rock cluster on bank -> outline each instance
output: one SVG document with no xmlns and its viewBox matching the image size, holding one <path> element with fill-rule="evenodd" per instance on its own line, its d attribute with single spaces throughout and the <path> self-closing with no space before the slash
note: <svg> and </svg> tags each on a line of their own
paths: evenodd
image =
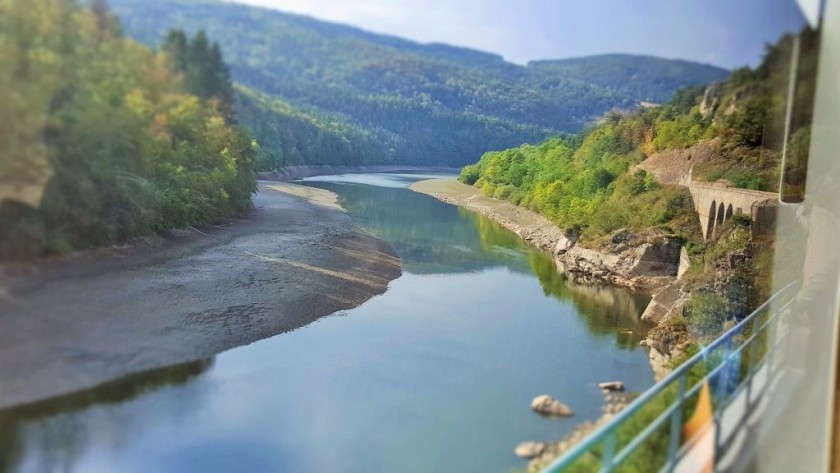
<svg viewBox="0 0 840 473">
<path fill-rule="evenodd" d="M 568 406 L 548 395 L 540 395 L 532 400 L 531 407 L 534 411 L 543 415 L 563 417 L 572 416 L 574 412 Z"/>
<path fill-rule="evenodd" d="M 475 189 L 454 181 L 435 180 L 415 183 L 410 188 L 430 195 L 448 203 L 461 206 L 491 218 L 535 246 L 551 253 L 558 267 L 575 283 L 606 283 L 651 291 L 651 300 L 642 316 L 643 320 L 658 323 L 657 327 L 650 331 L 642 344 L 650 347 L 649 356 L 656 378 L 659 379 L 670 371 L 673 358 L 680 357 L 692 338 L 683 324 L 675 323 L 690 295 L 684 291 L 681 279 L 692 263 L 679 238 L 662 230 L 654 229 L 635 233 L 623 228 L 613 233 L 598 249 L 588 248 L 579 243 L 579 234 L 572 230 L 563 230 L 536 212 L 485 196 Z M 624 392 L 620 383 L 609 382 L 599 386 L 605 394 L 604 414 L 596 422 L 580 424 L 568 437 L 559 442 L 525 442 L 517 448 L 517 454 L 530 460 L 529 471 L 539 470 L 595 429 L 605 423 L 628 404 L 631 397 Z M 550 405 L 553 398 L 545 399 L 540 398 L 539 405 Z"/>
<path fill-rule="evenodd" d="M 597 429 L 608 422 L 631 402 L 634 396 L 623 391 L 624 385 L 621 381 L 600 383 L 599 387 L 605 395 L 602 415 L 595 422 L 585 422 L 576 426 L 571 433 L 559 441 L 555 442 L 544 442 L 528 441 L 520 443 L 515 447 L 514 452 L 518 457 L 529 460 L 527 471 L 534 472 L 542 470 L 557 458 Z"/>
</svg>

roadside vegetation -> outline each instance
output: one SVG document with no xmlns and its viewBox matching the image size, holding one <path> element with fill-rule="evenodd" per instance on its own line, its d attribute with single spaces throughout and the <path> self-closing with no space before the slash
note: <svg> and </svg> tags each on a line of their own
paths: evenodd
<svg viewBox="0 0 840 473">
<path fill-rule="evenodd" d="M 4 200 L 0 206 L 0 257 L 17 259 L 107 244 L 175 227 L 204 224 L 249 211 L 256 186 L 253 169 L 259 158 L 259 148 L 246 130 L 235 125 L 231 82 L 218 45 L 210 43 L 202 32 L 191 39 L 181 32 L 172 32 L 163 51 L 155 52 L 125 37 L 118 21 L 103 1 L 93 1 L 88 8 L 70 0 L 0 1 L 0 123 L 0 174 Z M 36 197 L 19 200 L 18 188 L 30 184 Z"/>
</svg>

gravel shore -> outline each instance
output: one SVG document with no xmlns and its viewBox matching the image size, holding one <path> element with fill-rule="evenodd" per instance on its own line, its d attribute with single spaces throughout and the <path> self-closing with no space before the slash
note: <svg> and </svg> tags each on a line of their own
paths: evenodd
<svg viewBox="0 0 840 473">
<path fill-rule="evenodd" d="M 390 281 L 401 275 L 400 260 L 389 245 L 356 226 L 337 204 L 334 193 L 292 184 L 262 182 L 255 200 L 256 209 L 250 215 L 224 226 L 176 231 L 161 237 L 138 239 L 126 245 L 90 251 L 35 263 L 0 266 L 0 389 L 0 408 L 27 404 L 87 388 L 134 373 L 213 356 L 217 353 L 307 325 L 319 318 L 357 305 L 385 291 Z"/>
</svg>

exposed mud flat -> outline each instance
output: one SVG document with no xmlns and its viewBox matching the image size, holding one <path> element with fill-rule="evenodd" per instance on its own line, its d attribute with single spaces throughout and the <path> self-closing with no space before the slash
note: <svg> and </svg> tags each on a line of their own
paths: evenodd
<svg viewBox="0 0 840 473">
<path fill-rule="evenodd" d="M 123 246 L 84 252 L 56 259 L 0 267 L 0 391 L 0 408 L 29 403 L 91 387 L 136 372 L 209 357 L 228 349 L 301 327 L 331 313 L 351 308 L 386 290 L 390 281 L 401 275 L 400 260 L 389 245 L 358 227 L 339 208 L 333 193 L 291 184 L 261 183 L 254 213 L 227 226 L 175 231 L 161 237 L 140 239 Z"/>
</svg>

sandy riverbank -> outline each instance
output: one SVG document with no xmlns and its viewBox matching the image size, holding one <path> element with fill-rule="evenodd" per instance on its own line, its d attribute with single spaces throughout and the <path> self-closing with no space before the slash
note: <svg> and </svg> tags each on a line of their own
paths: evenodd
<svg viewBox="0 0 840 473">
<path fill-rule="evenodd" d="M 33 402 L 83 389 L 133 373 L 199 359 L 309 324 L 322 316 L 354 307 L 386 290 L 389 282 L 401 274 L 400 261 L 389 245 L 354 225 L 338 206 L 334 195 L 326 191 L 288 184 L 262 182 L 253 213 L 229 225 L 172 232 L 165 236 L 138 240 L 124 246 L 95 250 L 26 265 L 0 266 L 0 389 L 0 408 Z"/>
<path fill-rule="evenodd" d="M 466 208 L 491 218 L 543 250 L 551 251 L 553 244 L 563 236 L 562 230 L 540 214 L 525 208 L 516 206 L 508 202 L 483 195 L 479 189 L 460 183 L 454 178 L 443 178 L 415 182 L 410 186 L 411 190 L 429 195 L 448 203 Z"/>
<path fill-rule="evenodd" d="M 345 166 L 323 165 L 302 165 L 300 166 L 289 166 L 270 171 L 260 173 L 260 179 L 276 181 L 289 181 L 308 177 L 345 174 L 372 173 L 444 173 L 457 174 L 461 168 L 432 167 L 426 166 L 396 165 L 355 165 Z"/>
</svg>

